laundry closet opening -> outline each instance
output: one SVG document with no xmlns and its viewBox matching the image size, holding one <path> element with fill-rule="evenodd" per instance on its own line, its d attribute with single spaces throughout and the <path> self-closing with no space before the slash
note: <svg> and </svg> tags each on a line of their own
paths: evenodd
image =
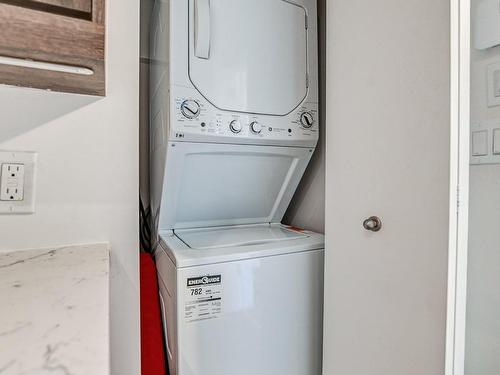
<svg viewBox="0 0 500 375">
<path fill-rule="evenodd" d="M 153 254 L 156 263 L 166 356 L 171 374 L 205 373 L 321 374 L 325 192 L 324 114 L 325 36 L 325 0 L 237 0 L 141 0 L 140 114 L 141 118 L 141 250 Z M 241 367 L 249 355 L 263 360 Z M 202 353 L 196 348 L 209 341 L 213 344 Z M 303 358 L 300 362 L 283 365 L 290 357 Z M 240 27 L 244 24 L 259 24 L 258 28 Z M 281 312 L 294 310 L 284 319 Z M 292 301 L 301 300 L 300 308 Z"/>
</svg>

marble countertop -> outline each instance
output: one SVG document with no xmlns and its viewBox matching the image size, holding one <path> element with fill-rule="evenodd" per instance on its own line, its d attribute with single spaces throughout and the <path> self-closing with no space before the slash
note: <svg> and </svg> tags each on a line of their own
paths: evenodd
<svg viewBox="0 0 500 375">
<path fill-rule="evenodd" d="M 46 375 L 109 375 L 109 249 L 107 244 L 99 244 L 52 249 L 20 251 L 0 254 L 0 375 Z"/>
</svg>

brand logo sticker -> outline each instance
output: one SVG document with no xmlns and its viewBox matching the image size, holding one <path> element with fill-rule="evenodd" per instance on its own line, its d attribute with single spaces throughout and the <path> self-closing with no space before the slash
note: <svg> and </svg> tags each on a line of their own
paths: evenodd
<svg viewBox="0 0 500 375">
<path fill-rule="evenodd" d="M 192 278 L 188 278 L 187 281 L 187 287 L 190 287 L 203 285 L 220 284 L 221 282 L 221 275 L 207 275 L 209 276 L 204 276 Z"/>
</svg>

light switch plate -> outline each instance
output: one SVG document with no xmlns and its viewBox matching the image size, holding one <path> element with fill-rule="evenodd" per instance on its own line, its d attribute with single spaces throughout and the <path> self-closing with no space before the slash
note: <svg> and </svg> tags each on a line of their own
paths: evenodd
<svg viewBox="0 0 500 375">
<path fill-rule="evenodd" d="M 487 67 L 488 95 L 488 107 L 500 106 L 500 62 L 498 63 L 492 64 Z"/>
<path fill-rule="evenodd" d="M 489 146 L 488 137 L 488 130 L 478 130 L 472 132 L 471 137 L 471 146 L 472 156 L 488 156 L 488 144 Z"/>
<path fill-rule="evenodd" d="M 0 214 L 29 214 L 35 212 L 35 182 L 37 154 L 33 152 L 0 151 Z"/>
<path fill-rule="evenodd" d="M 489 164 L 500 164 L 500 120 L 489 120 L 491 121 L 473 122 L 471 124 L 471 130 L 470 159 L 470 165 Z M 485 150 L 482 142 L 486 137 L 486 148 Z M 479 134 L 482 136 L 478 138 Z"/>
<path fill-rule="evenodd" d="M 500 125 L 499 128 L 494 129 L 492 130 L 493 142 L 493 155 L 498 156 L 500 156 Z"/>
</svg>

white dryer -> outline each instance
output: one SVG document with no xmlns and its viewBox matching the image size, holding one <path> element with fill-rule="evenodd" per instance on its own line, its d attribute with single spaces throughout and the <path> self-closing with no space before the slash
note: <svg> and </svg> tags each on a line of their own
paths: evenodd
<svg viewBox="0 0 500 375">
<path fill-rule="evenodd" d="M 268 222 L 279 222 L 290 201 L 318 141 L 318 84 L 316 0 L 156 0 L 152 17 L 150 90 L 151 102 L 151 204 L 156 227 L 169 229 Z"/>
<path fill-rule="evenodd" d="M 318 101 L 316 0 L 156 0 L 151 31 L 151 205 L 155 224 L 153 230 L 170 370 L 171 375 L 320 375 L 321 369 L 323 236 L 286 227 L 280 223 L 315 148 L 318 140 Z"/>
</svg>

